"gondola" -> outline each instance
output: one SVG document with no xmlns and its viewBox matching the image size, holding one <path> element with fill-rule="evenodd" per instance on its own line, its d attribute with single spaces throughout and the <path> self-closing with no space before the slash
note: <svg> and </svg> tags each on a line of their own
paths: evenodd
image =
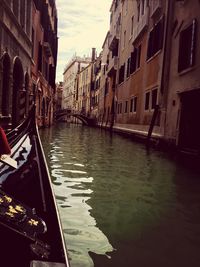
<svg viewBox="0 0 200 267">
<path fill-rule="evenodd" d="M 17 169 L 14 168 L 3 161 L 0 162 L 0 236 L 1 240 L 0 245 L 0 266 L 5 267 L 17 266 L 24 267 L 69 267 L 69 262 L 58 211 L 45 158 L 36 124 L 35 115 L 35 107 L 33 107 L 27 119 L 20 125 L 6 135 L 11 152 L 10 157 L 17 162 Z"/>
</svg>

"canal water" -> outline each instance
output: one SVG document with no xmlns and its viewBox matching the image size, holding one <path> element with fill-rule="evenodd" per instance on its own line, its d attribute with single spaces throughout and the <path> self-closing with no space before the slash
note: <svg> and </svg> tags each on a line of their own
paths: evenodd
<svg viewBox="0 0 200 267">
<path fill-rule="evenodd" d="M 103 130 L 89 128 L 78 125 L 71 125 L 60 123 L 49 129 L 44 129 L 40 132 L 52 179 L 63 227 L 64 235 L 68 249 L 72 267 L 155 267 L 200 267 L 200 177 L 199 172 L 170 158 L 164 153 L 157 151 L 146 151 L 144 145 L 132 142 L 131 140 L 118 135 L 112 135 Z"/>
</svg>

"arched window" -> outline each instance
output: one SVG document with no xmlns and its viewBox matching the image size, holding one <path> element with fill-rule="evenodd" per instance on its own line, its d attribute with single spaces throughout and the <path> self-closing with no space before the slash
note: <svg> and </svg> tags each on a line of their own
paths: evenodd
<svg viewBox="0 0 200 267">
<path fill-rule="evenodd" d="M 21 93 L 23 90 L 23 83 L 24 79 L 23 70 L 22 64 L 20 59 L 18 57 L 14 59 L 13 76 L 13 84 L 12 103 L 12 123 L 13 127 L 17 126 L 20 122 L 23 116 L 22 112 L 24 112 L 22 108 L 23 100 L 19 98 L 21 98 Z"/>
<path fill-rule="evenodd" d="M 29 76 L 27 72 L 25 75 L 25 114 L 28 115 L 29 109 Z"/>
<path fill-rule="evenodd" d="M 2 63 L 2 98 L 2 102 L 1 104 L 2 108 L 1 112 L 3 116 L 8 116 L 9 114 L 9 107 L 10 85 L 10 59 L 8 54 L 7 53 L 3 56 Z"/>
</svg>

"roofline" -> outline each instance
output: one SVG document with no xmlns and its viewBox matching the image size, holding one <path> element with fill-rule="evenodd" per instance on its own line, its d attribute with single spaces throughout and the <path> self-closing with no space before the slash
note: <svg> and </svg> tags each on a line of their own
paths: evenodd
<svg viewBox="0 0 200 267">
<path fill-rule="evenodd" d="M 110 7 L 109 11 L 111 12 L 112 8 L 113 5 L 115 0 L 113 0 Z"/>
<path fill-rule="evenodd" d="M 84 60 L 83 58 L 79 60 L 78 57 L 74 57 L 76 58 L 73 58 L 71 62 L 69 62 L 64 70 L 63 75 L 67 72 L 67 71 L 73 64 L 77 62 L 80 63 L 88 63 L 88 65 L 91 61 L 91 57 L 90 60 Z"/>
<path fill-rule="evenodd" d="M 102 48 L 102 50 L 104 46 L 106 41 L 107 40 L 110 33 L 110 31 L 108 31 L 105 38 L 103 43 Z"/>
</svg>

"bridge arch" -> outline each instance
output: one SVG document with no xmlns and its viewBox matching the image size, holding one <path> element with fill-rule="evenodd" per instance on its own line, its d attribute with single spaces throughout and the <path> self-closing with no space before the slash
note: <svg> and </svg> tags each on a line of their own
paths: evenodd
<svg viewBox="0 0 200 267">
<path fill-rule="evenodd" d="M 60 111 L 55 113 L 55 119 L 58 121 L 62 118 L 67 115 L 70 116 L 74 117 L 80 120 L 81 122 L 82 120 L 83 125 L 91 126 L 95 126 L 96 124 L 96 119 L 88 117 L 80 113 L 73 113 L 66 109 L 67 110 L 60 110 Z"/>
</svg>

